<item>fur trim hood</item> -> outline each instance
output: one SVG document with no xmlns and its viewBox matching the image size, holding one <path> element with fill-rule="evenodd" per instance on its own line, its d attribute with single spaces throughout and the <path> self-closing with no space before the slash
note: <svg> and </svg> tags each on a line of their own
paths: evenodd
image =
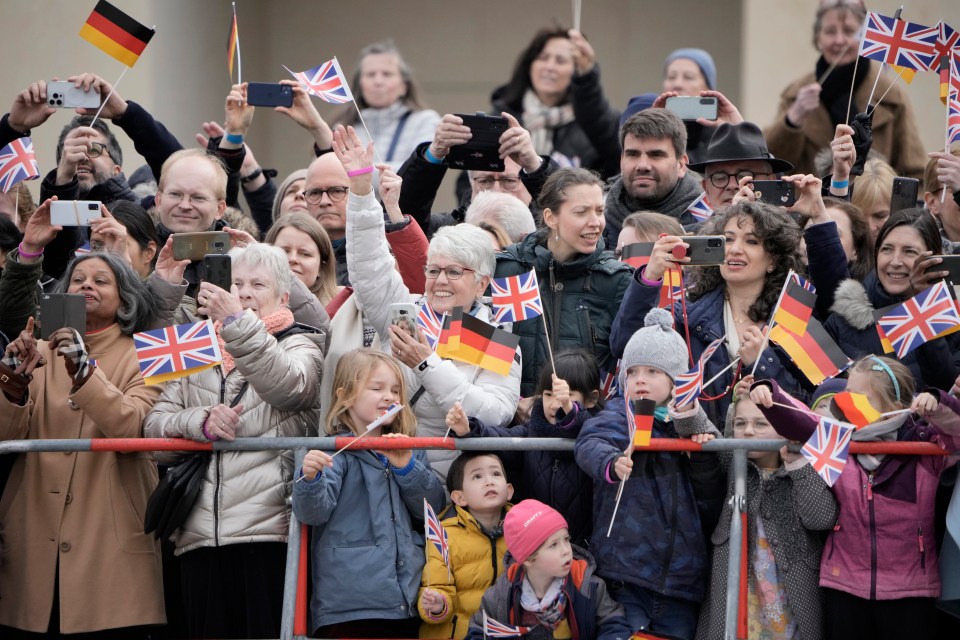
<svg viewBox="0 0 960 640">
<path fill-rule="evenodd" d="M 852 279 L 846 279 L 837 287 L 834 297 L 834 303 L 830 310 L 838 315 L 857 330 L 863 330 L 874 324 L 874 314 L 875 308 L 864 285 L 859 281 Z"/>
</svg>

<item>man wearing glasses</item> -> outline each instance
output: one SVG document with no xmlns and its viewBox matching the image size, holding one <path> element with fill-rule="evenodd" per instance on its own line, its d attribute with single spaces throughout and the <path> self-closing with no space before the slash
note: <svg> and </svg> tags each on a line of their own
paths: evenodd
<svg viewBox="0 0 960 640">
<path fill-rule="evenodd" d="M 345 238 L 347 198 L 350 183 L 347 174 L 335 153 L 329 152 L 321 155 L 312 161 L 307 170 L 303 194 L 309 214 L 315 218 L 326 231 L 333 245 L 336 261 L 337 285 L 350 285 L 347 270 Z"/>
</svg>

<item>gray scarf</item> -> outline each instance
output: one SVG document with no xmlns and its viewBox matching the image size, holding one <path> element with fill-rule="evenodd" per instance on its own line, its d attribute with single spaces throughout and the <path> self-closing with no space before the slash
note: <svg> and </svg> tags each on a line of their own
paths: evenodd
<svg viewBox="0 0 960 640">
<path fill-rule="evenodd" d="M 895 415 L 883 420 L 869 424 L 854 431 L 851 437 L 851 441 L 864 442 L 884 442 L 896 440 L 900 427 L 910 414 L 904 413 Z M 866 471 L 871 472 L 876 470 L 885 458 L 885 454 L 856 454 L 857 461 Z"/>
<path fill-rule="evenodd" d="M 553 135 L 555 129 L 574 121 L 574 114 L 572 104 L 568 103 L 553 107 L 549 107 L 543 104 L 532 89 L 528 89 L 523 98 L 523 125 L 530 133 L 533 146 L 538 154 L 550 156 L 553 152 Z"/>
</svg>

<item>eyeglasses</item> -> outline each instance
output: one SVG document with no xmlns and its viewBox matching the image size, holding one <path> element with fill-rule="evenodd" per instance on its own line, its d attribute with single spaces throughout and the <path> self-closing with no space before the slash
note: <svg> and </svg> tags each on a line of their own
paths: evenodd
<svg viewBox="0 0 960 640">
<path fill-rule="evenodd" d="M 736 418 L 733 423 L 733 428 L 735 432 L 741 433 L 745 431 L 748 425 L 752 425 L 754 432 L 760 432 L 772 429 L 772 425 L 764 419 L 750 419 Z"/>
<path fill-rule="evenodd" d="M 174 203 L 180 203 L 186 198 L 192 206 L 201 207 L 214 203 L 214 199 L 201 194 L 191 194 L 187 195 L 177 191 L 162 192 L 165 199 L 167 199 Z"/>
<path fill-rule="evenodd" d="M 759 173 L 747 170 L 742 170 L 735 174 L 731 174 L 724 172 L 716 172 L 710 175 L 710 183 L 716 188 L 725 188 L 729 182 L 730 178 L 733 177 L 738 184 L 743 178 L 748 177 L 752 179 L 759 177 L 767 177 L 771 174 L 763 173 Z"/>
<path fill-rule="evenodd" d="M 349 187 L 338 186 L 334 186 L 326 189 L 312 189 L 301 194 L 306 202 L 312 205 L 319 205 L 325 193 L 332 202 L 340 202 L 345 198 L 349 190 Z"/>
<path fill-rule="evenodd" d="M 487 190 L 492 189 L 495 182 L 499 182 L 501 188 L 506 191 L 511 191 L 516 189 L 520 185 L 520 180 L 518 177 L 508 176 L 497 178 L 486 176 L 473 178 L 476 185 L 482 190 Z"/>
<path fill-rule="evenodd" d="M 437 279 L 441 273 L 445 273 L 447 280 L 457 280 L 461 278 L 466 271 L 475 272 L 475 270 L 469 268 L 451 265 L 443 268 L 433 265 L 425 265 L 423 269 L 426 278 L 431 279 Z"/>
<path fill-rule="evenodd" d="M 86 152 L 86 155 L 91 158 L 97 158 L 104 154 L 103 153 L 107 152 L 106 145 L 99 143 L 95 142 L 91 142 Z"/>
</svg>

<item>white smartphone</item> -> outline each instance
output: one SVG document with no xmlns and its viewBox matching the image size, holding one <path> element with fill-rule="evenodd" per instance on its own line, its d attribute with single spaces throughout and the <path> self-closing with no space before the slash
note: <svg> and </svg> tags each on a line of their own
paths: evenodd
<svg viewBox="0 0 960 640">
<path fill-rule="evenodd" d="M 50 211 L 51 224 L 57 226 L 89 226 L 91 220 L 102 217 L 99 201 L 64 200 L 51 202 Z"/>
<path fill-rule="evenodd" d="M 717 119 L 718 107 L 718 99 L 714 97 L 684 96 L 675 96 L 666 99 L 665 108 L 676 114 L 680 119 L 694 121 L 700 118 L 713 121 Z"/>
<path fill-rule="evenodd" d="M 390 323 L 408 332 L 414 339 L 419 341 L 419 332 L 416 319 L 419 313 L 419 308 L 414 303 L 393 303 L 389 305 L 389 311 Z"/>
<path fill-rule="evenodd" d="M 100 93 L 92 88 L 86 92 L 74 86 L 73 82 L 57 81 L 48 81 L 47 86 L 47 105 L 58 108 L 80 108 L 97 109 L 100 105 Z"/>
</svg>

